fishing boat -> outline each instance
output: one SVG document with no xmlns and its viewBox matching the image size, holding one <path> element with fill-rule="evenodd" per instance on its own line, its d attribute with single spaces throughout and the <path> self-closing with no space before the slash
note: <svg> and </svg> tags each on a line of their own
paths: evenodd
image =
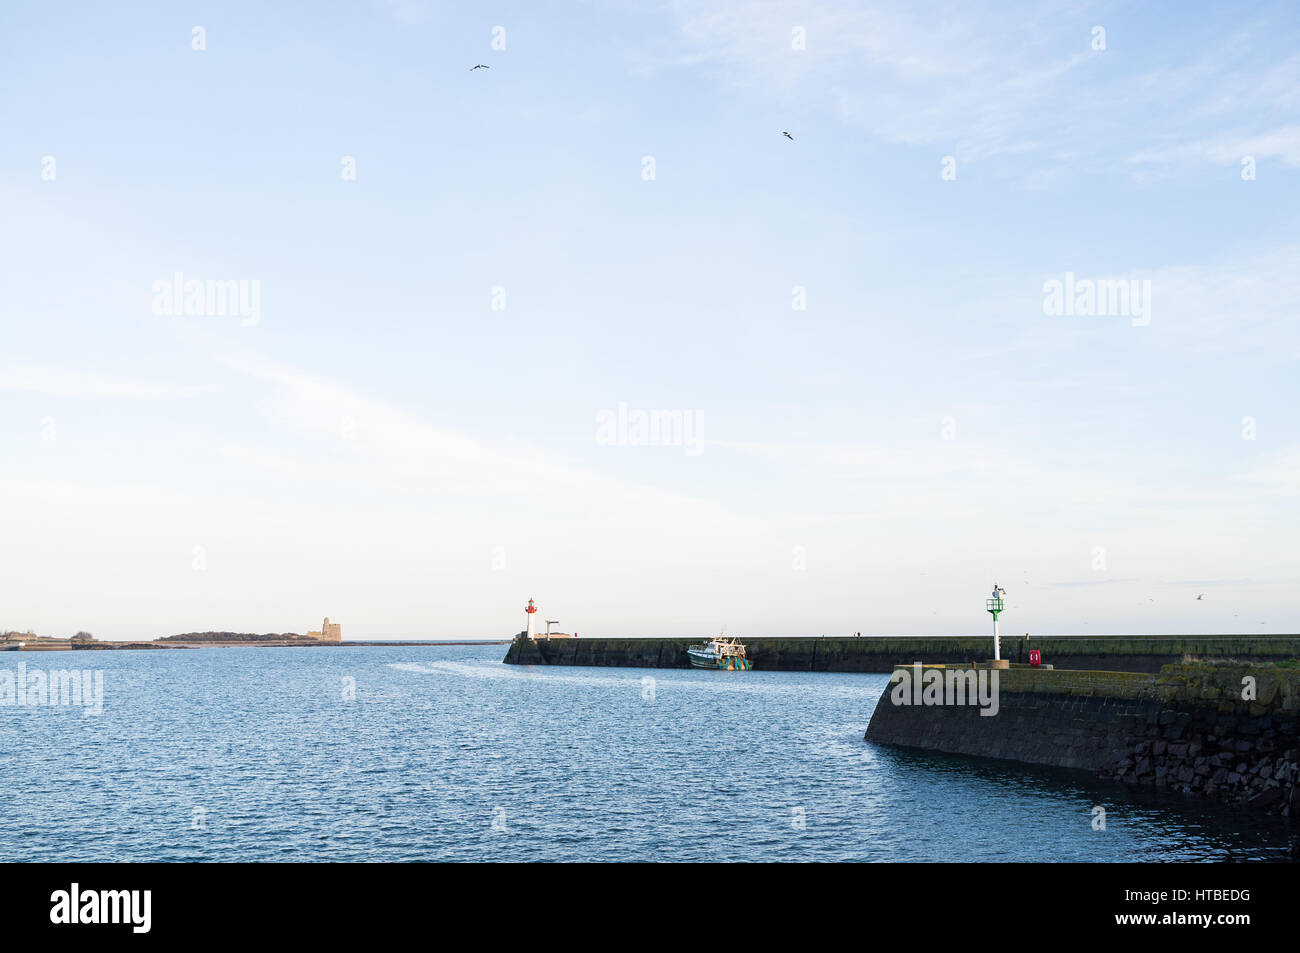
<svg viewBox="0 0 1300 953">
<path fill-rule="evenodd" d="M 745 646 L 734 638 L 728 639 L 720 637 L 704 643 L 690 646 L 687 653 L 692 666 L 698 668 L 728 670 L 752 670 L 752 662 L 747 658 Z"/>
</svg>

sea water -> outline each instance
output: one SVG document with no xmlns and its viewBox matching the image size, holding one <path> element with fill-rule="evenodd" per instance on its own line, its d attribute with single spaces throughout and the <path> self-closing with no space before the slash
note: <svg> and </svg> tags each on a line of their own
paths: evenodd
<svg viewBox="0 0 1300 953">
<path fill-rule="evenodd" d="M 877 746 L 862 739 L 886 675 L 506 666 L 504 645 L 6 653 L 0 666 L 103 672 L 103 699 L 98 715 L 72 705 L 0 706 L 0 761 L 6 797 L 0 827 L 0 861 L 583 861 L 1147 861 L 1287 859 L 1290 836 L 1281 822 L 1222 810 L 1175 794 L 1157 798 L 1077 773 Z"/>
</svg>

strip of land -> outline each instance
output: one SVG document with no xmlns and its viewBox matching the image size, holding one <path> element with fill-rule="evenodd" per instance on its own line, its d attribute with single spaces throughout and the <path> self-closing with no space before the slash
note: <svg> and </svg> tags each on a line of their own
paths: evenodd
<svg viewBox="0 0 1300 953">
<path fill-rule="evenodd" d="M 460 640 L 366 640 L 340 641 L 319 639 L 294 633 L 274 634 L 255 634 L 206 632 L 181 634 L 150 640 L 128 641 L 103 641 L 89 637 L 58 638 L 37 636 L 30 633 L 6 633 L 0 637 L 0 652 L 11 651 L 38 652 L 82 650 L 134 650 L 257 647 L 346 648 L 389 646 L 430 646 L 505 645 L 509 640 L 472 641 Z"/>
</svg>

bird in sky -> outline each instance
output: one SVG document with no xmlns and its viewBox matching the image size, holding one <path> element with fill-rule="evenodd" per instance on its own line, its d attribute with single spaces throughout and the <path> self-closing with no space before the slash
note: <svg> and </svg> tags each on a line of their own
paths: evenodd
<svg viewBox="0 0 1300 953">
<path fill-rule="evenodd" d="M 474 71 L 478 69 L 490 69 L 490 67 L 483 64 L 478 64 L 469 70 Z"/>
<path fill-rule="evenodd" d="M 783 135 L 793 141 L 793 136 L 787 131 L 783 131 Z"/>
</svg>

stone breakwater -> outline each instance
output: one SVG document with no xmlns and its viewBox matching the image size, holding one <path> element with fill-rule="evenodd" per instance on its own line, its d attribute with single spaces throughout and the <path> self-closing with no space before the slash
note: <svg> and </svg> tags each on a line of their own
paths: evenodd
<svg viewBox="0 0 1300 953">
<path fill-rule="evenodd" d="M 1300 816 L 1300 671 L 1255 665 L 1227 664 L 1168 664 L 1155 674 L 1111 672 L 1016 669 L 999 672 L 997 716 L 981 717 L 977 707 L 957 705 L 900 705 L 891 700 L 892 682 L 879 699 L 865 736 L 867 741 L 1090 771 L 1099 776 L 1136 785 L 1185 793 L 1288 817 L 1294 823 Z"/>
<path fill-rule="evenodd" d="M 1158 672 L 1163 665 L 1182 660 L 1184 656 L 1257 662 L 1279 661 L 1300 656 L 1300 636 L 1245 637 L 1241 636 L 1131 636 L 1099 637 L 1062 636 L 1041 638 L 1003 637 L 1002 656 L 1014 663 L 1027 663 L 1029 649 L 1041 650 L 1043 663 L 1062 668 L 1123 672 Z M 991 637 L 867 637 L 863 638 L 743 638 L 750 658 L 758 671 L 812 671 L 890 673 L 898 664 L 909 664 L 918 659 L 942 659 L 952 664 L 984 661 L 991 655 Z M 503 661 L 512 664 L 678 668 L 690 667 L 685 648 L 703 639 L 563 639 L 530 641 L 517 638 L 511 644 Z"/>
<path fill-rule="evenodd" d="M 1212 666 L 1172 665 L 1161 671 L 1156 687 L 1164 702 L 1161 710 L 1127 746 L 1123 756 L 1102 773 L 1128 783 L 1176 790 L 1286 815 L 1293 821 L 1300 820 L 1300 672 L 1260 669 L 1247 666 Z M 1252 678 L 1251 701 L 1241 697 Z"/>
</svg>

